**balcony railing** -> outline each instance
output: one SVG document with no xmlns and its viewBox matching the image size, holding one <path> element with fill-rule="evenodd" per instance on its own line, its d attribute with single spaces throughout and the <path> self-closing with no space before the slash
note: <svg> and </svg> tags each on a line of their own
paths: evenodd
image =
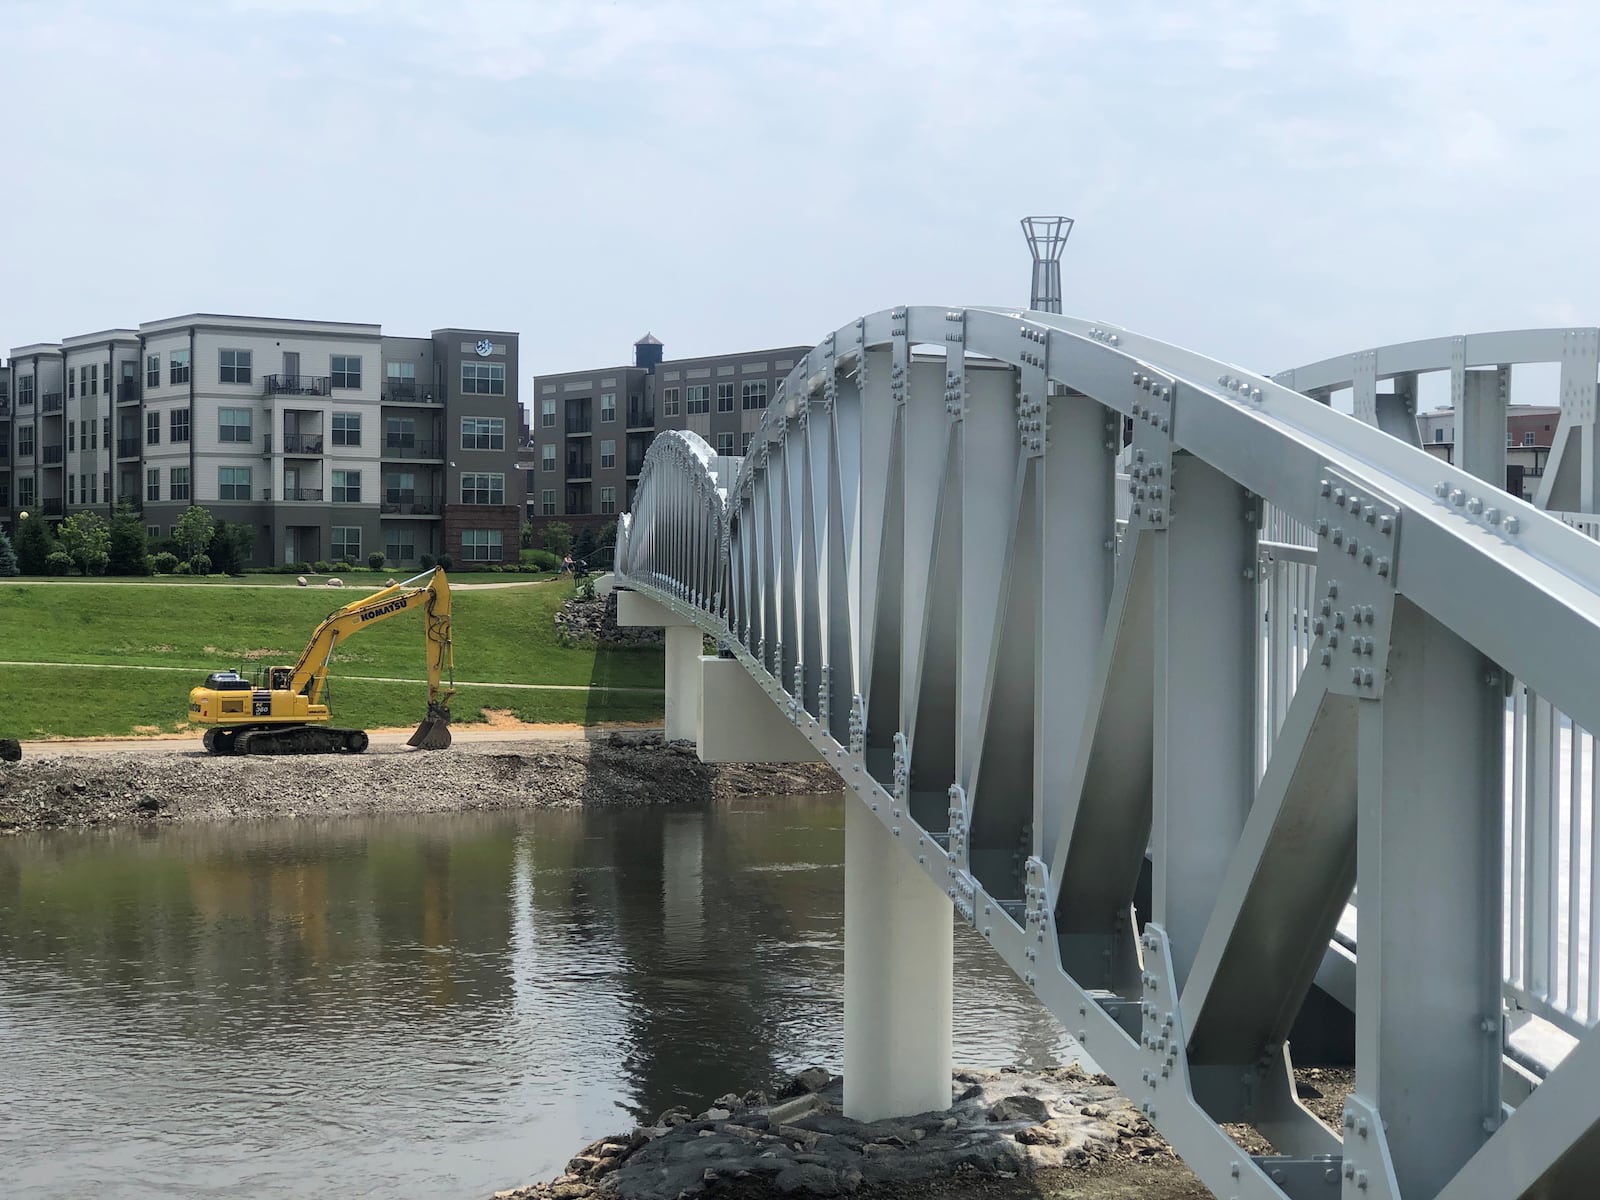
<svg viewBox="0 0 1600 1200">
<path fill-rule="evenodd" d="M 140 382 L 124 380 L 118 382 L 117 395 L 117 403 L 137 402 L 140 398 L 142 393 Z"/>
<path fill-rule="evenodd" d="M 46 516 L 61 516 L 64 510 L 62 498 L 45 498 L 42 503 L 42 510 Z"/>
<path fill-rule="evenodd" d="M 135 458 L 140 456 L 140 439 L 136 437 L 130 438 L 119 438 L 117 442 L 117 453 L 119 458 Z"/>
<path fill-rule="evenodd" d="M 320 456 L 323 452 L 324 439 L 322 435 L 286 435 L 283 440 L 283 451 L 286 455 L 307 456 Z"/>
<path fill-rule="evenodd" d="M 566 477 L 570 480 L 582 480 L 592 478 L 593 462 L 568 459 L 566 466 Z"/>
<path fill-rule="evenodd" d="M 264 377 L 265 395 L 290 395 L 329 396 L 331 393 L 330 376 L 295 375 L 275 374 Z"/>
<path fill-rule="evenodd" d="M 442 500 L 438 497 L 410 497 L 402 493 L 392 493 L 380 502 L 380 513 L 387 515 L 407 515 L 426 516 L 439 515 L 442 510 Z"/>
<path fill-rule="evenodd" d="M 655 411 L 653 407 L 630 404 L 628 408 L 627 424 L 628 428 L 653 428 L 655 421 Z"/>
<path fill-rule="evenodd" d="M 313 489 L 301 488 L 285 488 L 283 495 L 284 501 L 301 502 L 322 502 L 324 494 L 324 490 L 320 488 Z"/>
<path fill-rule="evenodd" d="M 414 379 L 387 379 L 382 386 L 381 397 L 383 402 L 396 403 L 441 403 L 443 398 L 436 398 L 436 392 L 433 385 L 420 382 Z"/>
<path fill-rule="evenodd" d="M 436 440 L 398 437 L 388 437 L 385 441 L 383 456 L 391 458 L 418 459 L 427 459 L 441 457 L 441 446 Z"/>
<path fill-rule="evenodd" d="M 63 447 L 59 445 L 42 447 L 42 462 L 47 465 L 54 464 L 61 464 L 63 460 Z"/>
<path fill-rule="evenodd" d="M 62 411 L 63 405 L 63 394 L 59 392 L 47 392 L 42 395 L 40 407 L 40 411 L 45 414 L 58 413 Z"/>
<path fill-rule="evenodd" d="M 589 433 L 592 428 L 591 418 L 588 414 L 574 415 L 569 413 L 565 425 L 565 430 L 567 434 Z"/>
</svg>

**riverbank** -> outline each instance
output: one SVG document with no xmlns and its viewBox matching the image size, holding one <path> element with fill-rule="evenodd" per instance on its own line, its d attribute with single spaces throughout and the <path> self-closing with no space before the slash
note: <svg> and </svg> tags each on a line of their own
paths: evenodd
<svg viewBox="0 0 1600 1200">
<path fill-rule="evenodd" d="M 23 762 L 0 764 L 0 834 L 29 830 L 134 823 L 190 822 L 521 809 L 568 809 L 692 803 L 741 795 L 791 795 L 839 790 L 841 782 L 827 765 L 709 765 L 699 762 L 691 746 L 664 744 L 659 734 L 615 732 L 597 737 L 534 742 L 520 741 L 459 743 L 448 751 L 428 753 L 377 745 L 365 755 L 231 758 L 208 756 L 197 746 L 164 754 L 37 752 L 32 744 Z"/>
</svg>

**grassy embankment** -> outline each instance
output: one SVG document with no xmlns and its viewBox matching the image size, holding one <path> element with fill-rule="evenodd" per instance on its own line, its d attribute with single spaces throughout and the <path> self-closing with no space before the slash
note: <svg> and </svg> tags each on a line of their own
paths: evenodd
<svg viewBox="0 0 1600 1200">
<path fill-rule="evenodd" d="M 0 664 L 0 680 L 0 734 L 25 738 L 93 736 L 185 731 L 188 693 L 209 671 L 233 667 L 248 675 L 259 665 L 294 663 L 318 622 L 355 597 L 323 589 L 130 586 L 87 582 L 70 587 L 11 584 L 0 588 Z M 660 651 L 560 646 L 552 617 L 573 586 L 555 584 L 454 593 L 455 677 L 460 682 L 451 708 L 457 725 L 484 721 L 484 709 L 502 711 L 527 722 L 592 724 L 615 721 L 660 721 L 662 713 L 663 660 Z M 336 724 L 369 729 L 414 725 L 425 711 L 422 618 L 404 614 L 363 630 L 335 652 L 331 702 Z M 495 685 L 573 685 L 588 691 L 537 691 Z M 644 692 L 598 690 L 640 687 Z"/>
</svg>

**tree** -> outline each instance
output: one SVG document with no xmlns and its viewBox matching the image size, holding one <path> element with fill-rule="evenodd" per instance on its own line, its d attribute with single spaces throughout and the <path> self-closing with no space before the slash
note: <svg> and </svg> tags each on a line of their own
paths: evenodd
<svg viewBox="0 0 1600 1200">
<path fill-rule="evenodd" d="M 221 521 L 216 524 L 209 542 L 207 552 L 216 570 L 229 575 L 241 575 L 253 552 L 256 536 L 255 526 L 244 523 Z"/>
<path fill-rule="evenodd" d="M 579 559 L 587 559 L 593 554 L 595 547 L 595 536 L 592 526 L 584 525 L 579 530 L 573 542 L 572 548 L 574 556 Z"/>
<path fill-rule="evenodd" d="M 559 557 L 564 556 L 573 547 L 573 536 L 571 526 L 564 522 L 550 522 L 545 526 L 544 533 L 545 548 Z"/>
<path fill-rule="evenodd" d="M 215 524 L 211 513 L 203 507 L 191 504 L 174 527 L 172 537 L 185 559 L 191 559 L 207 549 L 212 539 Z"/>
<path fill-rule="evenodd" d="M 109 529 L 104 519 L 92 511 L 85 510 L 73 514 L 61 523 L 59 534 L 65 552 L 84 575 L 103 574 L 109 560 L 111 541 Z"/>
<path fill-rule="evenodd" d="M 108 574 L 122 576 L 148 575 L 147 555 L 149 550 L 146 532 L 139 513 L 128 504 L 123 502 L 115 511 L 111 519 L 109 534 L 110 538 Z"/>
<path fill-rule="evenodd" d="M 520 530 L 520 545 L 522 549 L 529 549 L 533 548 L 534 528 L 531 521 L 524 520 L 521 525 Z"/>
<path fill-rule="evenodd" d="M 35 515 L 30 515 L 18 523 L 15 548 L 21 572 L 27 575 L 43 575 L 47 573 L 47 561 L 50 554 L 56 549 L 53 538 L 44 520 Z"/>
<path fill-rule="evenodd" d="M 17 557 L 11 542 L 4 532 L 0 530 L 0 577 L 17 576 L 20 572 Z"/>
</svg>

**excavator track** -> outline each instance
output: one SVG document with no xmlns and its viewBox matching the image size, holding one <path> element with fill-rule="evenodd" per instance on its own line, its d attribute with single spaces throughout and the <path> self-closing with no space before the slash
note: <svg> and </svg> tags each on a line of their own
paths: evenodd
<svg viewBox="0 0 1600 1200">
<path fill-rule="evenodd" d="M 364 753 L 370 741 L 365 731 L 306 725 L 258 728 L 240 731 L 226 730 L 208 731 L 205 741 L 206 749 L 213 754 L 242 755 L 301 755 L 305 754 Z"/>
</svg>

